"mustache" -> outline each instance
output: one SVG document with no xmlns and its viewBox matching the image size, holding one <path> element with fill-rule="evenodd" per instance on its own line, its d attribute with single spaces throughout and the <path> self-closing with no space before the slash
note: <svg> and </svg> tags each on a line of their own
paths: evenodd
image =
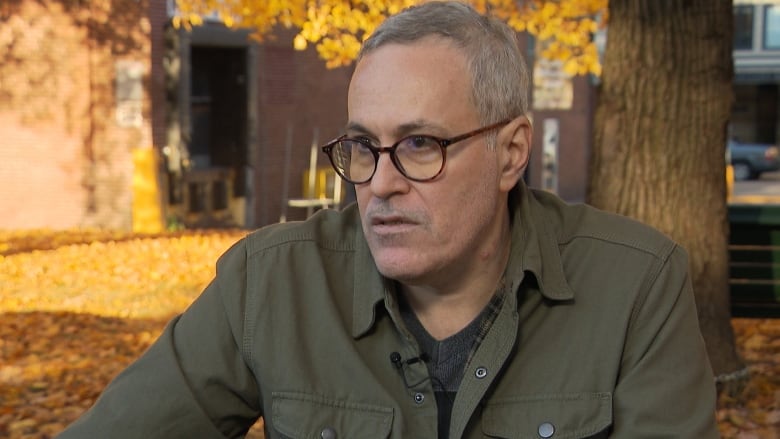
<svg viewBox="0 0 780 439">
<path fill-rule="evenodd" d="M 409 210 L 398 208 L 385 201 L 378 201 L 370 203 L 366 210 L 364 217 L 367 223 L 371 224 L 388 220 L 397 221 L 420 224 L 427 222 L 427 216 L 422 212 L 415 210 Z"/>
</svg>

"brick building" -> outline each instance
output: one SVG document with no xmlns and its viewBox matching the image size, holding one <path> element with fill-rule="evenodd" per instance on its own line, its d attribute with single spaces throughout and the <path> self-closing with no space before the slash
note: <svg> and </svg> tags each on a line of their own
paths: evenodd
<svg viewBox="0 0 780 439">
<path fill-rule="evenodd" d="M 129 60 L 146 60 L 142 65 L 144 75 L 148 71 L 150 54 L 149 30 L 152 23 L 139 3 L 125 2 L 122 8 L 110 9 L 108 2 L 42 2 L 23 0 L 4 0 L 0 5 L 0 207 L 0 228 L 68 227 L 83 226 L 129 227 L 130 184 L 132 175 L 130 148 L 151 145 L 151 129 L 148 124 L 116 124 L 114 90 L 115 72 L 118 63 Z M 140 106 L 143 114 L 150 113 L 149 99 L 133 103 Z"/>
<path fill-rule="evenodd" d="M 351 69 L 327 70 L 314 51 L 295 52 L 284 30 L 276 38 L 257 45 L 243 32 L 228 31 L 214 22 L 188 32 L 170 27 L 171 3 L 164 0 L 112 1 L 108 0 L 66 1 L 4 0 L 0 5 L 0 210 L 0 229 L 96 227 L 129 229 L 133 226 L 139 155 L 155 157 L 160 199 L 166 219 L 252 227 L 277 221 L 283 210 L 283 189 L 291 198 L 302 194 L 302 174 L 308 166 L 311 141 L 322 142 L 337 134 L 346 122 L 345 93 Z M 203 215 L 204 208 L 224 211 L 220 217 Z M 301 213 L 290 211 L 292 219 Z M 317 157 L 325 165 L 326 157 Z"/>
<path fill-rule="evenodd" d="M 152 222 L 193 226 L 231 225 L 252 228 L 278 221 L 282 217 L 301 219 L 307 210 L 290 207 L 284 200 L 303 196 L 305 171 L 310 167 L 310 145 L 338 136 L 346 121 L 346 91 L 352 67 L 327 70 L 312 48 L 300 53 L 291 47 L 292 32 L 283 29 L 259 45 L 246 32 L 229 30 L 214 21 L 189 31 L 172 28 L 173 0 L 112 1 L 108 0 L 69 1 L 3 0 L 0 4 L 0 210 L 0 229 L 96 227 L 139 230 L 139 199 L 163 208 Z M 553 75 L 535 77 L 534 106 L 534 150 L 527 178 L 531 185 L 554 190 L 567 199 L 577 201 L 584 198 L 594 92 L 588 78 L 560 78 Z M 317 166 L 328 168 L 326 157 L 317 151 Z M 527 48 L 530 66 L 535 64 L 533 42 Z M 563 89 L 569 96 L 553 96 Z M 551 72 L 534 66 L 537 72 Z"/>
</svg>

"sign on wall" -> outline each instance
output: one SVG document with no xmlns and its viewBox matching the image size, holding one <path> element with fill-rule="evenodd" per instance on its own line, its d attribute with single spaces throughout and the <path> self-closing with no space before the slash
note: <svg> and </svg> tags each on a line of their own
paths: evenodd
<svg viewBox="0 0 780 439">
<path fill-rule="evenodd" d="M 537 57 L 533 71 L 533 108 L 536 110 L 568 110 L 572 108 L 573 96 L 573 88 L 572 77 L 563 70 L 563 65 L 562 61 L 541 59 Z"/>
<path fill-rule="evenodd" d="M 134 61 L 117 61 L 116 66 L 115 97 L 116 97 L 116 119 L 118 126 L 126 128 L 141 127 L 143 122 L 143 81 L 144 67 L 143 63 Z"/>
</svg>

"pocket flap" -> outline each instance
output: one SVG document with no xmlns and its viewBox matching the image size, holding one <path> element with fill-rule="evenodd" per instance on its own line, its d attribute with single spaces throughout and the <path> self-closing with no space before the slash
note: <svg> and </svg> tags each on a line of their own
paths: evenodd
<svg viewBox="0 0 780 439">
<path fill-rule="evenodd" d="M 272 418 L 273 428 L 289 438 L 317 438 L 324 437 L 347 438 L 388 438 L 391 429 L 393 417 L 393 409 L 386 407 L 327 398 L 319 395 L 289 392 L 273 392 L 272 397 Z"/>
<path fill-rule="evenodd" d="M 482 430 L 487 436 L 501 438 L 553 438 L 558 439 L 587 437 L 605 430 L 612 424 L 612 399 L 610 393 L 579 393 L 569 394 L 532 395 L 490 401 L 484 408 L 482 419 Z"/>
</svg>

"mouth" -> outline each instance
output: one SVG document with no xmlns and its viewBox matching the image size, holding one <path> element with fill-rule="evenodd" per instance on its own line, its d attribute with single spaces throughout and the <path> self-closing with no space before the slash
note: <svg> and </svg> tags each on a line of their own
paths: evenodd
<svg viewBox="0 0 780 439">
<path fill-rule="evenodd" d="M 413 223 L 409 220 L 399 216 L 378 216 L 376 217 L 372 217 L 370 224 L 373 226 L 392 226 L 409 225 Z"/>
</svg>

